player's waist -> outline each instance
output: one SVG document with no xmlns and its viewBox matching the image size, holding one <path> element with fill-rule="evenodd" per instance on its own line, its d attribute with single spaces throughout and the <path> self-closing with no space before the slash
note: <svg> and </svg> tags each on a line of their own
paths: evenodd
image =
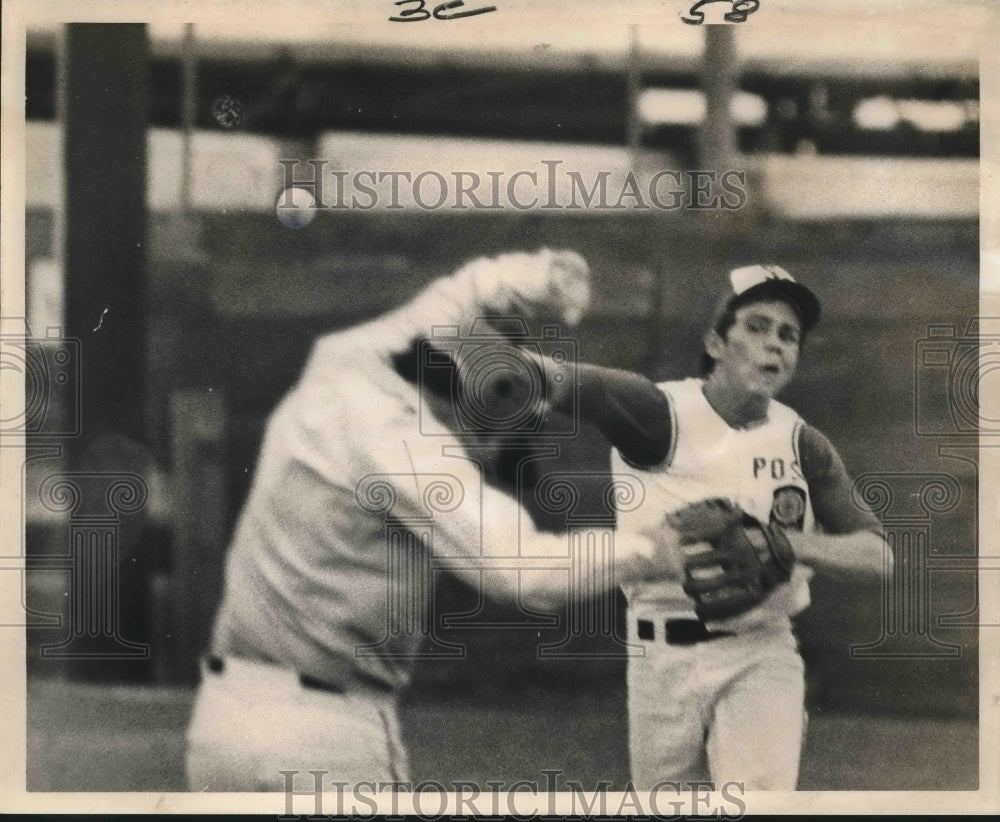
<svg viewBox="0 0 1000 822">
<path fill-rule="evenodd" d="M 790 580 L 777 586 L 763 602 L 743 614 L 723 620 L 713 621 L 708 625 L 712 628 L 740 633 L 770 626 L 778 628 L 786 627 L 790 619 L 810 605 L 809 580 L 812 572 L 803 566 L 797 566 Z M 694 601 L 685 594 L 680 582 L 666 581 L 642 583 L 623 587 L 628 601 L 630 619 L 645 619 L 657 622 L 673 619 L 696 619 Z"/>
<path fill-rule="evenodd" d="M 652 617 L 634 617 L 632 627 L 636 638 L 643 642 L 655 643 L 664 642 L 669 645 L 687 646 L 737 635 L 734 631 L 714 629 L 699 619 L 687 617 L 658 618 Z"/>
<path fill-rule="evenodd" d="M 720 640 L 730 639 L 735 642 L 742 643 L 752 640 L 755 648 L 765 644 L 776 643 L 793 647 L 797 646 L 791 620 L 787 618 L 766 620 L 752 625 L 731 624 L 714 622 L 706 622 L 697 618 L 659 618 L 651 615 L 642 617 L 630 616 L 629 637 L 631 642 L 647 646 L 658 646 L 688 647 L 714 644 Z M 718 644 L 725 647 L 725 641 Z"/>
<path fill-rule="evenodd" d="M 396 688 L 384 680 L 361 671 L 337 671 L 325 670 L 320 674 L 277 665 L 267 661 L 214 653 L 210 653 L 202 659 L 202 678 L 223 677 L 232 681 L 243 680 L 255 688 L 271 688 L 286 691 L 291 688 L 299 688 L 316 693 L 347 696 L 352 695 L 361 695 L 369 698 L 394 699 L 397 692 Z"/>
<path fill-rule="evenodd" d="M 675 610 L 679 613 L 687 613 L 693 606 L 691 598 L 686 594 L 680 581 L 672 579 L 656 580 L 627 584 L 622 586 L 630 607 L 635 608 L 642 604 L 656 605 L 662 610 Z M 779 593 L 779 599 L 789 593 L 796 593 L 802 590 L 808 591 L 812 570 L 798 563 L 792 571 L 791 577 L 787 582 L 779 584 L 774 590 Z"/>
</svg>

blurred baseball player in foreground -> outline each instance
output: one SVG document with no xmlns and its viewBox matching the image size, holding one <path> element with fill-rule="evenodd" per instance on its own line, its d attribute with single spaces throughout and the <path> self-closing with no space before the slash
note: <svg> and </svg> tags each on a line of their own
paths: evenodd
<svg viewBox="0 0 1000 822">
<path fill-rule="evenodd" d="M 830 440 L 773 397 L 787 385 L 796 371 L 804 336 L 819 321 L 820 305 L 814 294 L 780 267 L 759 265 L 733 270 L 704 340 L 703 377 L 659 384 L 669 403 L 669 438 L 655 450 L 667 458 L 647 471 L 635 471 L 647 489 L 642 507 L 618 516 L 620 533 L 639 533 L 666 513 L 682 542 L 673 580 L 626 585 L 630 641 L 644 645 L 645 656 L 630 658 L 628 670 L 631 776 L 637 789 L 651 789 L 660 782 L 702 779 L 743 783 L 746 790 L 795 790 L 804 731 L 804 668 L 789 618 L 808 606 L 811 569 L 874 579 L 887 572 L 891 561 L 876 517 L 852 502 L 850 477 Z M 623 473 L 653 463 L 619 452 L 612 453 L 612 472 Z"/>
<path fill-rule="evenodd" d="M 589 270 L 576 253 L 546 251 L 477 260 L 436 281 L 405 306 L 377 320 L 319 339 L 299 381 L 269 419 L 253 485 L 230 546 L 223 597 L 187 738 L 187 772 L 190 790 L 283 790 L 281 771 L 326 771 L 325 784 L 407 780 L 408 770 L 395 705 L 423 638 L 420 631 L 393 631 L 393 626 L 419 624 L 432 596 L 425 564 L 412 553 L 402 555 L 409 568 L 391 567 L 390 523 L 415 536 L 415 552 L 431 551 L 434 559 L 493 597 L 516 598 L 534 608 L 565 604 L 569 586 L 567 568 L 545 568 L 545 561 L 568 556 L 567 538 L 539 532 L 514 498 L 486 484 L 470 441 L 455 424 L 455 392 L 487 392 L 472 398 L 490 405 L 495 418 L 502 418 L 510 394 L 490 386 L 491 368 L 479 368 L 476 380 L 466 374 L 473 353 L 481 360 L 482 346 L 434 348 L 435 328 L 463 337 L 478 318 L 493 316 L 555 317 L 569 324 L 576 321 L 589 302 Z M 536 417 L 579 401 L 578 409 L 622 452 L 639 459 L 663 460 L 668 410 L 664 396 L 642 377 L 608 369 L 550 361 L 532 371 L 546 381 L 532 401 Z M 617 540 L 614 572 L 619 580 L 636 581 L 669 573 L 678 532 L 661 520 Z M 500 341 L 497 363 L 508 363 L 517 349 Z M 530 352 L 516 355 L 529 370 L 539 364 Z M 423 372 L 426 356 L 439 367 Z"/>
</svg>

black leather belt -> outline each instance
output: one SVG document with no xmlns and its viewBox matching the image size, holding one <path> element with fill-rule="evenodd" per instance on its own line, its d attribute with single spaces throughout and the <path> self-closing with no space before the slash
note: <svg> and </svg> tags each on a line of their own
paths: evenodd
<svg viewBox="0 0 1000 822">
<path fill-rule="evenodd" d="M 333 682 L 320 679 L 304 673 L 298 673 L 299 683 L 305 688 L 336 694 L 345 694 L 348 690 L 347 685 L 341 682 Z M 377 678 L 359 672 L 354 675 L 357 682 L 367 688 L 387 693 L 393 690 L 392 686 Z M 211 655 L 206 658 L 207 669 L 212 673 L 222 673 L 225 669 L 225 659 L 216 655 Z"/>
<path fill-rule="evenodd" d="M 701 620 L 693 619 L 669 619 L 664 622 L 666 643 L 672 645 L 690 645 L 734 635 L 730 631 L 710 631 Z M 638 619 L 638 637 L 643 640 L 650 641 L 655 641 L 655 627 L 653 621 L 645 619 Z"/>
<path fill-rule="evenodd" d="M 346 689 L 342 684 L 326 682 L 306 674 L 299 673 L 299 682 L 305 688 L 339 694 L 345 693 Z"/>
</svg>

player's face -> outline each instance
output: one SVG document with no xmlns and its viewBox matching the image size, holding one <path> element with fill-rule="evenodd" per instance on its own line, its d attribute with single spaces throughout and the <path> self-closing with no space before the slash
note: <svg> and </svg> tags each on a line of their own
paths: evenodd
<svg viewBox="0 0 1000 822">
<path fill-rule="evenodd" d="M 724 339 L 713 332 L 707 350 L 717 361 L 712 375 L 750 393 L 772 397 L 783 389 L 794 375 L 800 354 L 801 325 L 798 315 L 789 304 L 781 300 L 771 300 L 746 304 L 735 311 L 735 320 Z"/>
</svg>

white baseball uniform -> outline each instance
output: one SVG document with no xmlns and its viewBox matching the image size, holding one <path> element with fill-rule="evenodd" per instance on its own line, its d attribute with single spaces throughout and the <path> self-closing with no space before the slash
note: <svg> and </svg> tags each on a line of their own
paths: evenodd
<svg viewBox="0 0 1000 822">
<path fill-rule="evenodd" d="M 678 580 L 623 585 L 627 597 L 630 641 L 645 648 L 645 656 L 629 658 L 628 677 L 631 768 L 636 788 L 650 789 L 660 782 L 713 778 L 717 785 L 741 781 L 747 790 L 794 790 L 804 729 L 804 668 L 789 618 L 808 606 L 810 570 L 799 563 L 789 581 L 778 586 L 765 601 L 748 612 L 726 620 L 700 623 Z M 636 510 L 618 515 L 619 532 L 632 532 L 661 520 L 665 514 L 702 499 L 727 496 L 759 520 L 806 532 L 820 525 L 833 534 L 880 527 L 873 514 L 855 508 L 850 499 L 850 481 L 833 445 L 788 407 L 772 399 L 765 420 L 744 429 L 731 428 L 703 396 L 703 380 L 694 378 L 659 384 L 671 403 L 671 445 L 664 464 L 647 471 L 629 467 L 617 452 L 612 453 L 612 472 L 637 476 L 645 485 L 645 501 Z"/>
<path fill-rule="evenodd" d="M 396 698 L 431 627 L 432 557 L 490 595 L 521 598 L 524 605 L 543 609 L 565 601 L 568 585 L 566 568 L 517 570 L 523 559 L 567 557 L 567 537 L 540 533 L 515 499 L 485 484 L 456 432 L 437 419 L 399 359 L 436 326 L 466 329 L 481 311 L 552 299 L 551 252 L 478 261 L 435 283 L 402 308 L 378 320 L 319 340 L 299 381 L 268 421 L 252 489 L 238 522 L 228 556 L 224 593 L 188 734 L 187 771 L 191 790 L 284 790 L 282 771 L 299 771 L 295 789 L 312 788 L 310 770 L 327 771 L 326 783 L 406 780 L 407 761 L 396 712 Z M 652 544 L 645 536 L 618 540 L 618 555 L 652 556 Z M 569 281 L 555 304 L 572 307 L 575 284 Z"/>
</svg>

